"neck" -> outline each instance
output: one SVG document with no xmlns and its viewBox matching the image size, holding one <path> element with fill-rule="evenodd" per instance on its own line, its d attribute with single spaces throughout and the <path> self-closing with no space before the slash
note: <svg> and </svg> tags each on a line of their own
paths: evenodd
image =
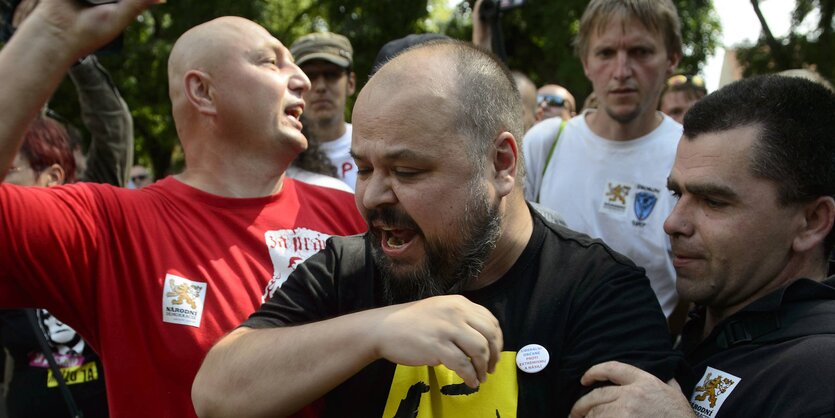
<svg viewBox="0 0 835 418">
<path fill-rule="evenodd" d="M 521 194 L 514 192 L 502 203 L 504 215 L 502 222 L 502 232 L 495 249 L 491 253 L 478 279 L 469 285 L 467 290 L 473 290 L 485 287 L 493 283 L 505 275 L 516 262 L 526 247 L 532 235 L 533 227 L 533 220 L 529 210 Z"/>
<path fill-rule="evenodd" d="M 270 158 L 268 154 L 242 152 L 240 148 L 233 146 L 214 148 L 206 142 L 196 149 L 190 149 L 186 151 L 186 170 L 175 177 L 182 182 L 205 192 L 224 197 L 247 198 L 270 196 L 280 191 L 282 186 L 285 170 L 297 153 L 287 152 L 279 158 Z"/>
<path fill-rule="evenodd" d="M 775 278 L 756 292 L 743 300 L 730 306 L 707 306 L 705 320 L 705 325 L 702 338 L 706 338 L 719 323 L 740 311 L 755 301 L 783 287 L 787 287 L 801 278 L 806 278 L 821 282 L 827 278 L 827 265 L 819 255 L 808 253 L 806 254 L 796 254 Z"/>
<path fill-rule="evenodd" d="M 597 110 L 586 114 L 586 121 L 593 132 L 597 135 L 610 140 L 621 141 L 626 141 L 635 139 L 647 135 L 660 125 L 664 118 L 655 110 L 645 112 L 634 119 L 626 123 L 622 123 L 613 119 L 605 110 Z"/>
<path fill-rule="evenodd" d="M 344 135 L 346 131 L 345 122 L 341 119 L 335 119 L 331 120 L 321 120 L 310 123 L 310 133 L 313 140 L 319 143 L 334 141 Z"/>
</svg>

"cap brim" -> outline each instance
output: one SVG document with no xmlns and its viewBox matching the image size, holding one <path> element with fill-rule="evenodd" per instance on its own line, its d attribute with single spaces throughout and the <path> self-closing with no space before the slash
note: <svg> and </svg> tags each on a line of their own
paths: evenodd
<svg viewBox="0 0 835 418">
<path fill-rule="evenodd" d="M 349 60 L 343 57 L 331 54 L 325 53 L 314 53 L 306 55 L 295 62 L 298 65 L 302 65 L 310 61 L 320 59 L 329 62 L 344 68 L 348 68 L 350 64 Z"/>
</svg>

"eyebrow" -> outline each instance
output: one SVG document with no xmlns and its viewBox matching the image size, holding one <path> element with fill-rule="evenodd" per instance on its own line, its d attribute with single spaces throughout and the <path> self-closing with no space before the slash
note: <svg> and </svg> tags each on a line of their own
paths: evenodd
<svg viewBox="0 0 835 418">
<path fill-rule="evenodd" d="M 684 188 L 690 193 L 700 196 L 710 196 L 719 197 L 727 199 L 737 199 L 738 195 L 736 192 L 727 186 L 713 183 L 693 183 L 684 185 Z M 674 191 L 680 191 L 681 187 L 672 177 L 668 177 L 667 182 L 667 189 Z"/>
<path fill-rule="evenodd" d="M 412 150 L 406 149 L 397 149 L 385 153 L 382 157 L 383 160 L 391 161 L 398 160 L 406 160 L 419 161 L 427 159 L 425 156 L 419 153 Z M 363 156 L 357 153 L 351 148 L 350 154 L 354 159 L 365 160 Z"/>
</svg>

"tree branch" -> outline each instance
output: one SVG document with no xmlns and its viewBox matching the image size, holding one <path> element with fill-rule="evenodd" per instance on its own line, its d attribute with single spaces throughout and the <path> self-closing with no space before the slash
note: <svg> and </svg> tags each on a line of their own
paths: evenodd
<svg viewBox="0 0 835 418">
<path fill-rule="evenodd" d="M 758 0 L 750 0 L 755 13 L 761 24 L 763 32 L 765 35 L 765 40 L 772 52 L 772 57 L 777 61 L 778 67 L 785 69 L 790 67 L 790 63 L 783 47 L 774 37 L 760 9 Z"/>
</svg>

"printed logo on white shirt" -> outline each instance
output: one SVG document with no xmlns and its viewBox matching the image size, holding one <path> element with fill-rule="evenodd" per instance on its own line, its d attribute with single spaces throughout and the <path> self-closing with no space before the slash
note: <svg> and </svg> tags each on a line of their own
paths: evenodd
<svg viewBox="0 0 835 418">
<path fill-rule="evenodd" d="M 633 225 L 641 227 L 645 226 L 647 218 L 649 218 L 653 211 L 659 199 L 660 194 L 660 190 L 656 188 L 639 184 L 635 185 L 637 191 L 634 195 L 633 211 L 636 219 L 632 221 Z"/>
<path fill-rule="evenodd" d="M 600 211 L 618 217 L 623 217 L 627 214 L 628 203 L 630 199 L 630 193 L 635 187 L 631 184 L 613 181 L 608 181 L 603 191 L 603 196 Z"/>
<path fill-rule="evenodd" d="M 325 248 L 326 242 L 330 235 L 305 228 L 296 228 L 292 230 L 282 230 L 266 231 L 265 238 L 274 269 L 274 275 L 266 287 L 262 299 L 262 303 L 273 296 L 274 292 L 286 281 L 296 266 L 317 252 Z"/>
<path fill-rule="evenodd" d="M 709 367 L 708 366 L 699 384 L 695 387 L 690 400 L 691 405 L 698 418 L 706 418 L 715 417 L 722 405 L 742 379 L 729 373 Z"/>
<path fill-rule="evenodd" d="M 207 283 L 201 282 L 197 282 L 171 274 L 166 274 L 163 287 L 162 316 L 164 322 L 199 327 L 201 322 L 206 291 L 207 287 Z"/>
</svg>

